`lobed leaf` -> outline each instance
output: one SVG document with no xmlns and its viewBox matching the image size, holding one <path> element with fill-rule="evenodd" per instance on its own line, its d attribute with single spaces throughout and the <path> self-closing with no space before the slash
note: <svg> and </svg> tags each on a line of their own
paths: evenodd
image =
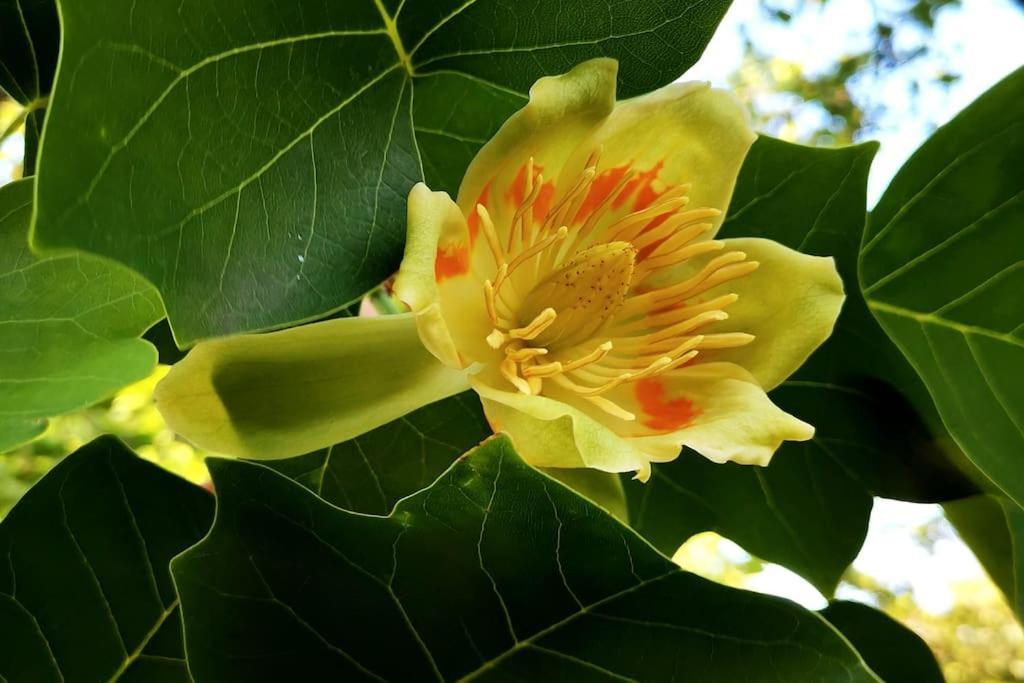
<svg viewBox="0 0 1024 683">
<path fill-rule="evenodd" d="M 169 559 L 197 541 L 209 527 L 213 513 L 213 499 L 207 492 L 137 457 L 118 440 L 104 436 L 73 453 L 55 467 L 21 499 L 0 524 L 0 594 L 0 632 L 4 637 L 0 655 L 0 679 L 8 681 L 159 681 L 187 683 L 190 679 L 185 665 L 180 610 L 168 567 Z"/>
<path fill-rule="evenodd" d="M 816 679 L 877 680 L 852 649 L 818 616 L 784 600 L 722 587 L 682 571 L 603 511 L 519 460 L 505 437 L 497 437 L 459 461 L 429 488 L 400 502 L 388 518 L 340 511 L 289 479 L 259 464 L 222 460 L 211 461 L 219 505 L 214 526 L 206 539 L 174 560 L 171 567 L 182 601 L 190 670 L 196 680 L 388 680 L 664 680 L 676 671 L 700 681 Z"/>
</svg>

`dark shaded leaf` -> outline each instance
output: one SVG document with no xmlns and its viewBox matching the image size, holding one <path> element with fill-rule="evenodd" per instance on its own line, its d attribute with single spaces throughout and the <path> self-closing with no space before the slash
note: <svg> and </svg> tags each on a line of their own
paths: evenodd
<svg viewBox="0 0 1024 683">
<path fill-rule="evenodd" d="M 509 5 L 498 0 L 434 0 L 280 3 L 275 0 L 188 1 L 139 5 L 133 0 L 65 0 L 62 4 L 64 39 L 61 68 L 75 77 L 60 79 L 51 104 L 34 241 L 41 248 L 76 247 L 123 261 L 153 281 L 162 293 L 177 340 L 185 346 L 202 337 L 282 326 L 319 317 L 350 302 L 395 271 L 402 253 L 407 192 L 424 176 L 451 191 L 473 153 L 525 99 L 528 88 L 541 75 L 560 73 L 591 56 L 615 56 L 621 61 L 621 95 L 632 95 L 671 81 L 696 61 L 728 6 L 728 0 L 645 0 L 611 5 L 589 1 L 569 7 L 560 0 L 530 0 Z"/>
<path fill-rule="evenodd" d="M 935 502 L 964 496 L 976 490 L 949 461 L 957 455 L 936 415 L 917 376 L 868 311 L 857 282 L 857 253 L 864 227 L 867 173 L 878 144 L 870 143 L 838 149 L 809 148 L 761 136 L 743 166 L 729 214 L 720 236 L 763 236 L 808 254 L 834 257 L 848 296 L 832 336 L 797 373 L 771 394 L 774 400 L 784 409 L 813 424 L 817 431 L 812 447 L 816 458 L 830 458 L 847 470 L 876 496 L 921 502 Z M 920 418 L 902 396 L 921 397 Z M 801 449 L 795 444 L 784 444 L 782 452 Z"/>
<path fill-rule="evenodd" d="M 222 460 L 210 462 L 220 507 L 209 537 L 173 561 L 172 570 L 182 600 L 190 669 L 198 682 L 217 680 L 539 680 L 664 680 L 681 671 L 695 680 L 877 680 L 841 638 L 816 615 L 782 599 L 722 587 L 682 571 L 607 514 L 519 460 L 506 438 L 496 438 L 459 461 L 430 488 L 400 502 L 388 518 L 340 511 L 292 481 L 259 464 Z"/>
<path fill-rule="evenodd" d="M 30 110 L 25 120 L 25 153 L 23 163 L 24 175 L 30 175 L 34 172 L 38 148 L 45 112 L 46 99 L 51 92 L 60 43 L 60 28 L 55 0 L 0 0 L 0 89 L 22 105 Z"/>
<path fill-rule="evenodd" d="M 921 637 L 883 612 L 863 604 L 846 601 L 833 601 L 820 613 L 847 638 L 875 673 L 887 683 L 943 683 L 944 677 L 935 656 Z"/>
<path fill-rule="evenodd" d="M 186 682 L 190 680 L 185 666 L 180 612 L 168 565 L 171 558 L 198 540 L 212 522 L 213 498 L 205 491 L 138 458 L 118 440 L 104 436 L 68 456 L 31 489 L 0 524 L 0 587 L 0 632 L 4 637 L 0 655 L 0 677 L 7 681 L 147 681 Z"/>
<path fill-rule="evenodd" d="M 840 578 L 859 551 L 865 538 L 873 498 L 837 463 L 809 444 L 792 444 L 776 455 L 768 468 L 731 464 L 716 464 L 691 451 L 686 451 L 674 462 L 657 465 L 649 483 L 625 482 L 631 525 L 666 555 L 671 555 L 687 538 L 705 531 L 715 531 L 742 546 L 747 551 L 763 559 L 783 565 L 805 577 L 825 595 L 832 595 Z"/>
</svg>

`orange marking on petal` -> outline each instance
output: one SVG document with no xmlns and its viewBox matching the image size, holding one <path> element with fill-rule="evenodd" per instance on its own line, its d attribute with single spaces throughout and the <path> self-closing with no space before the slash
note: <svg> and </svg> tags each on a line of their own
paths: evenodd
<svg viewBox="0 0 1024 683">
<path fill-rule="evenodd" d="M 690 400 L 683 397 L 667 401 L 665 386 L 659 378 L 648 378 L 636 382 L 634 391 L 643 411 L 648 417 L 643 420 L 644 425 L 657 430 L 674 431 L 689 425 L 704 412 Z"/>
<path fill-rule="evenodd" d="M 636 194 L 633 204 L 633 211 L 640 211 L 650 206 L 659 197 L 666 191 L 658 192 L 651 186 L 664 166 L 664 161 L 659 161 L 655 166 L 648 170 L 640 173 L 628 183 L 618 197 L 613 201 L 613 208 L 618 208 L 632 196 Z"/>
<path fill-rule="evenodd" d="M 467 220 L 467 224 L 468 228 L 470 245 L 474 245 L 480 229 L 480 218 L 476 209 L 476 204 L 481 204 L 486 207 L 489 201 L 490 185 L 490 180 L 484 187 L 477 200 L 471 208 Z"/>
<path fill-rule="evenodd" d="M 533 216 L 536 221 L 542 221 L 546 218 L 551 206 L 555 191 L 554 183 L 549 181 L 544 183 L 540 190 L 533 206 Z"/>
<path fill-rule="evenodd" d="M 598 174 L 592 182 L 586 198 L 575 216 L 575 222 L 582 222 L 595 211 L 615 188 L 631 167 L 628 164 L 608 169 Z"/>
<path fill-rule="evenodd" d="M 469 271 L 469 257 L 470 251 L 468 246 L 464 244 L 455 244 L 438 248 L 435 259 L 435 281 L 440 282 L 447 278 L 463 275 Z"/>
<path fill-rule="evenodd" d="M 526 189 L 526 179 L 527 165 L 525 162 L 519 169 L 517 174 L 504 195 L 505 200 L 514 208 L 518 208 L 526 198 L 527 194 Z M 533 181 L 535 182 L 543 171 L 543 166 L 535 161 L 533 165 Z"/>
</svg>

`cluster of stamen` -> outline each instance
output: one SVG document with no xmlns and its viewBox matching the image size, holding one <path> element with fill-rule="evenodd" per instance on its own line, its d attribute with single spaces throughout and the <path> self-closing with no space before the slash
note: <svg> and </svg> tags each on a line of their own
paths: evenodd
<svg viewBox="0 0 1024 683">
<path fill-rule="evenodd" d="M 636 416 L 604 395 L 619 386 L 664 374 L 692 362 L 704 350 L 738 347 L 750 343 L 754 336 L 743 333 L 711 333 L 706 328 L 729 317 L 725 309 L 739 298 L 733 293 L 700 300 L 707 291 L 754 271 L 759 266 L 740 251 L 726 251 L 710 259 L 698 272 L 675 284 L 657 286 L 659 272 L 724 249 L 724 242 L 701 239 L 721 212 L 712 208 L 687 209 L 689 185 L 670 187 L 643 202 L 633 200 L 633 211 L 620 216 L 615 210 L 637 194 L 639 171 L 627 168 L 611 189 L 593 193 L 600 153 L 595 151 L 569 191 L 541 217 L 534 214 L 545 181 L 530 159 L 525 170 L 524 197 L 514 212 L 507 238 L 503 243 L 484 203 L 475 205 L 480 227 L 496 266 L 495 276 L 483 283 L 485 306 L 493 328 L 485 341 L 505 355 L 499 366 L 502 376 L 519 391 L 536 396 L 545 391 L 545 381 L 572 392 L 614 417 L 633 421 Z"/>
</svg>

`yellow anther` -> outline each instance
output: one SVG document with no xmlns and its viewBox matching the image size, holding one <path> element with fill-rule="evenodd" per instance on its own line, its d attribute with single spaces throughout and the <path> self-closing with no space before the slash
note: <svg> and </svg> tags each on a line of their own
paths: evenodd
<svg viewBox="0 0 1024 683">
<path fill-rule="evenodd" d="M 534 377 L 544 378 L 559 374 L 563 372 L 563 367 L 562 363 L 556 361 L 551 363 L 526 367 L 522 371 L 522 375 L 527 378 Z"/>
<path fill-rule="evenodd" d="M 548 349 L 543 347 L 527 347 L 516 349 L 510 347 L 506 347 L 506 354 L 517 363 L 521 363 L 526 361 L 548 353 Z"/>
<path fill-rule="evenodd" d="M 487 209 L 484 205 L 477 203 L 476 208 L 477 215 L 480 219 L 481 228 L 492 253 L 496 266 L 500 267 L 506 260 L 504 252 L 500 244 L 495 227 Z"/>
<path fill-rule="evenodd" d="M 508 337 L 504 333 L 497 329 L 494 329 L 486 338 L 488 345 L 495 349 L 499 349 L 508 341 Z"/>
<path fill-rule="evenodd" d="M 534 339 L 552 324 L 558 315 L 553 308 L 546 308 L 537 315 L 527 326 L 519 328 L 515 328 L 509 331 L 509 336 L 514 339 L 520 339 L 528 341 Z"/>
<path fill-rule="evenodd" d="M 635 414 L 631 413 L 615 403 L 601 396 L 584 396 L 583 398 L 610 415 L 626 421 L 634 421 L 636 418 Z"/>
</svg>

